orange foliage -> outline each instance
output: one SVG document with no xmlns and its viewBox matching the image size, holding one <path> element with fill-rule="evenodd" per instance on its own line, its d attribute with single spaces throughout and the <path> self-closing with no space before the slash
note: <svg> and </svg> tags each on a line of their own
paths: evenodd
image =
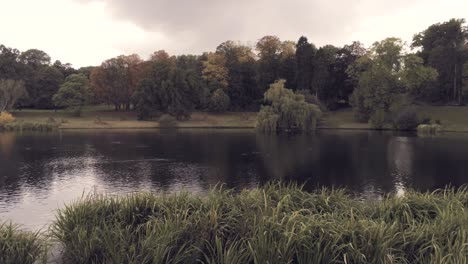
<svg viewBox="0 0 468 264">
<path fill-rule="evenodd" d="M 117 110 L 124 109 L 129 110 L 131 102 L 131 97 L 136 89 L 140 80 L 141 80 L 143 71 L 143 62 L 137 54 L 131 54 L 133 55 L 126 56 L 122 55 L 105 61 L 98 67 L 94 68 L 90 75 L 90 83 L 97 100 L 103 102 L 114 105 Z"/>
</svg>

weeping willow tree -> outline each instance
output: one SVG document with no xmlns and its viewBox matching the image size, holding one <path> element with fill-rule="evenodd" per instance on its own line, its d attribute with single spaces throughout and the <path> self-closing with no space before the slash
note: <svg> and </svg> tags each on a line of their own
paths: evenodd
<svg viewBox="0 0 468 264">
<path fill-rule="evenodd" d="M 263 106 L 257 117 L 257 129 L 263 132 L 284 131 L 306 131 L 316 129 L 317 119 L 321 116 L 321 111 L 317 105 L 307 103 L 304 96 L 302 94 L 298 94 L 284 87 L 285 80 L 279 80 L 272 84 L 271 84 L 269 89 L 265 92 L 264 97 L 265 101 L 269 103 L 269 105 Z"/>
</svg>

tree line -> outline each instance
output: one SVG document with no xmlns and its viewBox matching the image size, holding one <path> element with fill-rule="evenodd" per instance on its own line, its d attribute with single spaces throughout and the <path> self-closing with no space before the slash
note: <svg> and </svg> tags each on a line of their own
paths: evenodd
<svg viewBox="0 0 468 264">
<path fill-rule="evenodd" d="M 48 109 L 68 107 L 79 107 L 86 103 L 106 103 L 114 106 L 117 111 L 136 110 L 140 119 L 151 119 L 165 112 L 180 119 L 187 119 L 194 110 L 218 112 L 227 111 L 258 111 L 262 104 L 268 104 L 266 93 L 271 84 L 284 79 L 279 85 L 303 96 L 305 102 L 317 105 L 322 109 L 333 110 L 343 107 L 352 106 L 357 120 L 381 123 L 400 114 L 403 105 L 411 104 L 415 100 L 433 103 L 454 104 L 461 105 L 466 103 L 468 76 L 468 31 L 464 19 L 452 19 L 446 22 L 434 24 L 415 35 L 409 47 L 397 38 L 389 38 L 375 43 L 367 48 L 357 41 L 341 47 L 330 45 L 317 47 L 302 35 L 297 42 L 280 40 L 277 36 L 264 36 L 253 47 L 232 41 L 223 42 L 214 51 L 196 55 L 171 56 L 163 50 L 154 52 L 147 61 L 134 54 L 120 56 L 106 60 L 100 66 L 75 69 L 69 64 L 64 64 L 59 61 L 51 62 L 50 56 L 41 50 L 33 49 L 22 52 L 0 45 L 0 105 L 4 108 L 25 108 Z"/>
</svg>

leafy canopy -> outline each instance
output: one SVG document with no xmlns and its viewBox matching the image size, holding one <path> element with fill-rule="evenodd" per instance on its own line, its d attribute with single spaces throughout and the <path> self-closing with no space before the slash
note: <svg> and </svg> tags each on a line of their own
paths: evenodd
<svg viewBox="0 0 468 264">
<path fill-rule="evenodd" d="M 68 76 L 65 81 L 61 86 L 57 93 L 53 96 L 53 100 L 54 104 L 58 107 L 69 108 L 74 110 L 76 115 L 81 115 L 81 109 L 88 100 L 89 96 L 89 83 L 88 79 L 85 75 L 81 74 L 73 74 Z"/>
<path fill-rule="evenodd" d="M 265 92 L 264 98 L 266 102 L 271 104 L 267 106 L 263 106 L 257 118 L 257 128 L 261 131 L 265 132 L 280 131 L 305 131 L 315 129 L 319 117 L 321 113 L 317 105 L 307 103 L 303 95 L 294 92 L 284 87 L 285 80 L 279 80 L 272 84 L 271 84 L 269 89 Z"/>
</svg>

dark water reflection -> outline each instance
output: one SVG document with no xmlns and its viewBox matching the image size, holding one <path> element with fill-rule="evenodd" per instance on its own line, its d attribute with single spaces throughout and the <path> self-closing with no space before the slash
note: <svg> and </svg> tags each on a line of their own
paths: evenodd
<svg viewBox="0 0 468 264">
<path fill-rule="evenodd" d="M 413 134 L 401 134 L 360 131 L 319 131 L 312 135 L 280 136 L 258 135 L 250 130 L 156 130 L 120 131 L 69 131 L 46 134 L 0 134 L 0 220 L 11 220 L 31 228 L 42 227 L 53 219 L 54 210 L 86 193 L 94 191 L 110 193 L 124 193 L 141 190 L 158 192 L 165 191 L 171 192 L 183 189 L 198 193 L 206 192 L 212 186 L 221 181 L 231 188 L 250 188 L 272 180 L 291 180 L 306 184 L 306 188 L 311 190 L 321 186 L 347 187 L 355 195 L 374 198 L 389 192 L 402 193 L 409 188 L 419 190 L 431 190 L 449 185 L 460 186 L 468 181 L 468 136 L 452 134 L 435 137 L 418 137 Z"/>
</svg>

